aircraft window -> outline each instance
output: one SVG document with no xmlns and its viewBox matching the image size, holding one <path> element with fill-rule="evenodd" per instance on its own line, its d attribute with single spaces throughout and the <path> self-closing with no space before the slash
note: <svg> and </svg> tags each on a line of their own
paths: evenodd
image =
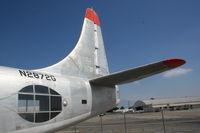
<svg viewBox="0 0 200 133">
<path fill-rule="evenodd" d="M 36 113 L 35 116 L 35 122 L 44 122 L 49 120 L 49 113 Z"/>
<path fill-rule="evenodd" d="M 36 107 L 39 107 L 39 111 L 49 111 L 49 96 L 36 95 L 35 97 Z"/>
<path fill-rule="evenodd" d="M 30 121 L 31 122 L 35 121 L 34 120 L 34 114 L 32 113 L 21 113 L 20 116 L 26 120 Z"/>
<path fill-rule="evenodd" d="M 82 104 L 87 104 L 87 100 L 82 100 Z"/>
<path fill-rule="evenodd" d="M 39 93 L 48 94 L 49 92 L 48 93 L 48 88 L 44 86 L 39 85 L 35 85 L 35 93 Z"/>
<path fill-rule="evenodd" d="M 55 117 L 62 111 L 62 98 L 60 94 L 53 90 L 45 86 L 37 85 L 31 85 L 33 86 L 29 86 L 25 87 L 19 91 L 18 96 L 18 112 L 20 116 L 24 119 L 28 121 L 37 123 L 40 122 L 44 122 L 54 118 Z"/>
<path fill-rule="evenodd" d="M 51 115 L 51 119 L 58 115 L 60 112 L 52 112 Z"/>
<path fill-rule="evenodd" d="M 21 90 L 20 91 L 20 92 L 24 92 L 33 93 L 33 86 L 28 86 L 26 87 Z"/>
<path fill-rule="evenodd" d="M 59 95 L 57 92 L 51 89 L 50 90 L 50 94 L 55 95 Z"/>
<path fill-rule="evenodd" d="M 55 96 L 51 96 L 51 111 L 57 111 L 61 110 L 62 106 L 61 108 L 61 104 L 57 104 L 57 103 L 61 103 L 61 97 Z"/>
<path fill-rule="evenodd" d="M 18 110 L 20 112 L 33 112 L 34 108 L 34 102 L 33 95 L 29 95 L 19 94 Z"/>
</svg>

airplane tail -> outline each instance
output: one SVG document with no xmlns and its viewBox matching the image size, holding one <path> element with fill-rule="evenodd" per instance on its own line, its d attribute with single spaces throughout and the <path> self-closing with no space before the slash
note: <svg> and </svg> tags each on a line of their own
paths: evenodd
<svg viewBox="0 0 200 133">
<path fill-rule="evenodd" d="M 67 75 L 78 76 L 88 78 L 92 78 L 109 74 L 109 72 L 106 55 L 101 31 L 99 18 L 97 14 L 93 9 L 89 8 L 86 10 L 86 14 L 84 20 L 81 34 L 79 40 L 76 45 L 75 47 L 69 55 L 59 62 L 51 66 L 44 68 L 38 70 L 38 71 L 49 72 L 58 74 Z"/>
<path fill-rule="evenodd" d="M 38 69 L 38 71 L 54 73 L 56 74 L 76 76 L 90 79 L 90 83 L 103 85 L 106 86 L 112 86 L 131 82 L 157 74 L 164 71 L 172 69 L 184 64 L 186 60 L 175 58 L 162 61 L 132 69 L 124 71 L 111 74 L 109 72 L 106 55 L 102 36 L 101 31 L 99 18 L 96 12 L 93 9 L 89 8 L 86 11 L 86 13 L 80 37 L 75 47 L 69 55 L 59 62 L 51 66 L 42 69 Z"/>
</svg>

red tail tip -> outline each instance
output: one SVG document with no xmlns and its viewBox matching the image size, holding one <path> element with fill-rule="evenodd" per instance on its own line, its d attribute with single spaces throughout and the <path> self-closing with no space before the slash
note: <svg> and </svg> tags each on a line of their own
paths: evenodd
<svg viewBox="0 0 200 133">
<path fill-rule="evenodd" d="M 175 68 L 182 65 L 186 63 L 186 61 L 182 59 L 176 58 L 172 59 L 165 60 L 164 59 L 163 64 L 170 68 Z"/>
<path fill-rule="evenodd" d="M 85 17 L 89 19 L 99 26 L 100 26 L 100 23 L 98 15 L 93 9 L 89 8 L 87 8 Z"/>
</svg>

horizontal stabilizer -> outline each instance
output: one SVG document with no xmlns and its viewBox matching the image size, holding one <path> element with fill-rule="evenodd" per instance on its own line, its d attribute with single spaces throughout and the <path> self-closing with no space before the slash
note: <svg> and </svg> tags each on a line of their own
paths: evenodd
<svg viewBox="0 0 200 133">
<path fill-rule="evenodd" d="M 168 70 L 172 69 L 184 64 L 185 62 L 185 60 L 181 59 L 170 59 L 166 60 L 151 64 L 143 66 L 136 68 L 131 69 L 119 72 L 104 76 L 93 79 L 90 80 L 90 83 L 101 85 L 110 86 L 118 85 L 131 82 L 144 78 L 151 76 L 155 74 L 157 74 L 165 71 Z"/>
</svg>

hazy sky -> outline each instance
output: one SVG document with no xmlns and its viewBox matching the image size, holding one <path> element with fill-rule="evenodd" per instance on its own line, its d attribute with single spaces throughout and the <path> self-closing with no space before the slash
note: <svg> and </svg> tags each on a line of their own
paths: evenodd
<svg viewBox="0 0 200 133">
<path fill-rule="evenodd" d="M 119 71 L 170 58 L 183 58 L 188 62 L 185 65 L 168 73 L 164 73 L 148 78 L 132 83 L 120 86 L 121 97 L 122 103 L 126 103 L 129 99 L 132 105 L 134 101 L 141 99 L 174 97 L 195 96 L 200 96 L 200 16 L 200 0 L 112 0 L 24 0 L 0 0 L 0 65 L 5 66 L 27 69 L 34 69 L 48 66 L 53 64 L 64 58 L 74 47 L 79 37 L 86 8 L 91 7 L 99 14 L 110 70 L 112 72 Z"/>
</svg>

